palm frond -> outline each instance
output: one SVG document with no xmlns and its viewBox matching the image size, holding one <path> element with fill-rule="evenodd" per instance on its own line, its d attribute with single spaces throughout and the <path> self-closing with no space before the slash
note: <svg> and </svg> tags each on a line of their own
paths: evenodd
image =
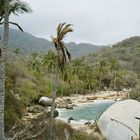
<svg viewBox="0 0 140 140">
<path fill-rule="evenodd" d="M 31 13 L 32 11 L 28 4 L 25 2 L 23 2 L 19 0 L 14 0 L 16 1 L 11 1 L 10 4 L 10 15 L 12 13 L 16 15 L 22 14 L 25 13 Z"/>
<path fill-rule="evenodd" d="M 64 43 L 62 41 L 63 48 L 65 48 L 66 53 L 69 60 L 71 61 L 71 55 Z"/>
<path fill-rule="evenodd" d="M 70 27 L 71 25 L 67 26 L 65 26 L 61 31 L 59 36 L 59 40 L 62 40 L 65 36 L 67 33 L 72 32 L 73 32 L 73 29 Z"/>
</svg>

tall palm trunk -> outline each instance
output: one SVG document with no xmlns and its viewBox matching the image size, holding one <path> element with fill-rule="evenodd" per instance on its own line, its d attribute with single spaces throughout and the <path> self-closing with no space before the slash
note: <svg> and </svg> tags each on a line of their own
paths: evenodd
<svg viewBox="0 0 140 140">
<path fill-rule="evenodd" d="M 76 96 L 79 92 L 79 76 L 77 71 L 77 77 L 75 72 L 76 82 Z"/>
<path fill-rule="evenodd" d="M 116 76 L 117 72 L 115 70 L 114 72 L 114 83 L 113 87 L 115 91 L 116 87 L 116 80 L 117 80 Z"/>
<path fill-rule="evenodd" d="M 5 101 L 4 103 L 5 97 L 5 70 L 6 54 L 6 50 L 8 46 L 8 42 L 9 30 L 9 0 L 5 0 L 5 10 L 4 25 L 4 32 L 2 44 L 1 49 L 2 49 L 2 53 L 0 57 L 0 140 L 5 140 L 4 127 L 4 105 Z"/>
<path fill-rule="evenodd" d="M 61 97 L 63 97 L 64 85 L 64 74 L 62 74 L 62 78 L 61 85 Z"/>
<path fill-rule="evenodd" d="M 99 93 L 101 91 L 102 79 L 102 73 L 100 73 L 99 86 Z"/>
<path fill-rule="evenodd" d="M 54 132 L 53 128 L 54 120 L 55 104 L 56 95 L 58 84 L 59 69 L 58 63 L 56 63 L 56 74 L 55 79 L 54 86 L 52 94 L 52 98 L 51 113 L 49 125 L 49 133 L 48 140 L 54 140 Z M 59 55 L 59 50 L 57 50 L 57 54 Z"/>
</svg>

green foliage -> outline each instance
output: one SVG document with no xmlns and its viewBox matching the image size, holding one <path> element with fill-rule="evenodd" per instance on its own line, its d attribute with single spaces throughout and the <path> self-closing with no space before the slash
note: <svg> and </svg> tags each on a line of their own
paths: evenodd
<svg viewBox="0 0 140 140">
<path fill-rule="evenodd" d="M 140 81 L 140 77 L 139 73 L 140 69 L 139 60 L 140 62 L 139 53 L 139 45 L 140 41 L 137 41 L 137 38 L 130 41 L 128 40 L 122 43 L 117 44 L 111 48 L 107 48 L 95 54 L 91 55 L 85 59 L 85 58 L 76 59 L 69 63 L 64 67 L 66 67 L 67 79 L 64 78 L 64 73 L 59 73 L 59 81 L 58 85 L 57 96 L 69 96 L 73 94 L 84 94 L 91 93 L 92 91 L 103 90 L 105 86 L 110 90 L 121 90 L 124 88 L 132 88 L 132 91 L 130 95 L 132 99 L 140 100 L 140 90 L 139 85 Z M 34 53 L 28 58 L 24 62 L 19 59 L 20 56 L 15 58 L 19 61 L 12 61 L 8 60 L 6 67 L 6 92 L 9 93 L 6 97 L 7 102 L 14 102 L 18 104 L 12 104 L 17 107 L 16 109 L 18 113 L 15 115 L 15 108 L 11 106 L 5 109 L 5 118 L 6 122 L 9 122 L 11 118 L 11 125 L 8 126 L 8 123 L 6 123 L 6 128 L 8 129 L 21 117 L 20 110 L 21 106 L 25 107 L 30 104 L 31 101 L 41 95 L 44 96 L 50 96 L 52 92 L 54 85 L 55 76 L 56 60 L 56 54 L 50 50 L 46 55 L 39 55 Z M 81 133 L 76 133 L 73 140 L 85 138 Z M 13 99 L 13 94 L 18 94 L 21 99 L 20 103 L 16 102 L 14 97 Z"/>
<path fill-rule="evenodd" d="M 130 94 L 131 99 L 134 99 L 140 101 L 140 88 L 136 88 L 132 89 L 132 90 Z"/>
<path fill-rule="evenodd" d="M 19 121 L 22 115 L 22 104 L 19 100 L 18 101 L 12 93 L 10 93 L 6 92 L 5 101 L 5 110 L 4 115 L 5 119 L 4 117 L 5 125 L 5 132 L 9 132 L 7 131 L 10 130 L 15 123 Z"/>
</svg>

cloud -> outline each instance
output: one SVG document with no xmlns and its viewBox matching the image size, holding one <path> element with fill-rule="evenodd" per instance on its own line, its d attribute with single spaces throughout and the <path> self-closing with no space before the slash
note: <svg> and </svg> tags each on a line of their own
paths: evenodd
<svg viewBox="0 0 140 140">
<path fill-rule="evenodd" d="M 65 41 L 88 42 L 98 44 L 111 44 L 131 36 L 140 35 L 140 10 L 139 6 L 140 4 L 140 0 L 38 0 L 30 0 L 28 2 L 32 8 L 34 12 L 29 15 L 23 15 L 19 17 L 12 17 L 12 21 L 13 19 L 21 24 L 25 31 L 29 32 L 37 36 L 42 37 L 49 39 L 51 35 L 55 35 L 56 27 L 58 23 L 62 22 L 73 23 L 74 33 L 69 34 L 67 40 Z"/>
</svg>

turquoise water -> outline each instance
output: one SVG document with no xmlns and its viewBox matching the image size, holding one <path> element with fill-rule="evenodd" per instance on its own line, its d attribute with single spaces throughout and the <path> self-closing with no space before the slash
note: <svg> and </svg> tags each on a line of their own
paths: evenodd
<svg viewBox="0 0 140 140">
<path fill-rule="evenodd" d="M 114 102 L 115 101 L 106 101 L 102 100 L 104 101 L 97 101 L 93 103 L 90 103 L 82 105 L 78 107 L 76 107 L 72 110 L 62 109 L 58 109 L 59 113 L 59 118 L 65 121 L 67 121 L 70 117 L 75 118 L 73 119 L 77 122 L 83 122 L 97 120 L 104 111 L 111 106 Z"/>
</svg>

